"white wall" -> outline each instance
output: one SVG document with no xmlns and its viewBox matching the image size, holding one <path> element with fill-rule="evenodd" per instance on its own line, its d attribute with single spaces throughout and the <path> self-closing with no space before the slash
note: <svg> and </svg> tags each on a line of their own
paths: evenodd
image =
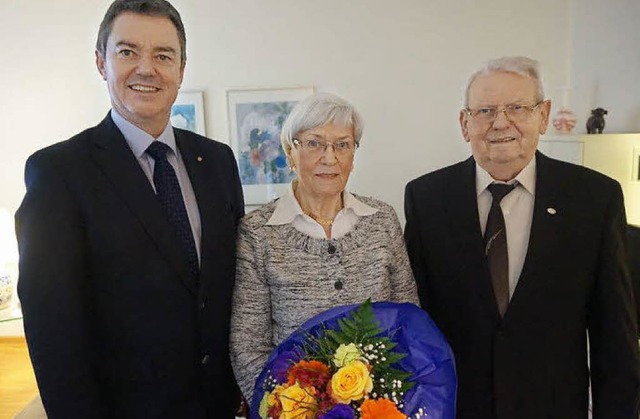
<svg viewBox="0 0 640 419">
<path fill-rule="evenodd" d="M 361 194 L 376 196 L 393 204 L 402 219 L 403 187 L 409 179 L 469 156 L 468 146 L 461 139 L 456 116 L 462 104 L 463 87 L 469 74 L 488 58 L 504 55 L 529 55 L 542 61 L 547 95 L 560 104 L 564 85 L 572 87 L 569 103 L 576 112 L 581 133 L 589 110 L 599 104 L 609 109 L 607 132 L 640 132 L 640 29 L 640 2 L 636 0 L 543 0 L 520 2 L 509 0 L 348 0 L 173 0 L 184 19 L 188 38 L 188 60 L 183 89 L 204 91 L 208 135 L 227 142 L 228 135 L 226 93 L 227 89 L 311 86 L 343 96 L 360 108 L 366 123 L 362 148 L 358 152 L 350 189 Z M 0 208 L 15 212 L 24 194 L 22 175 L 25 158 L 35 150 L 67 138 L 102 119 L 110 107 L 107 89 L 94 67 L 94 47 L 98 25 L 111 0 L 0 0 Z"/>
<path fill-rule="evenodd" d="M 568 103 L 576 112 L 581 133 L 591 108 L 601 105 L 609 109 L 606 132 L 640 132 L 640 29 L 640 3 L 636 0 L 542 0 L 534 2 L 491 1 L 357 0 L 348 1 L 274 0 L 225 1 L 175 0 L 187 27 L 189 59 L 183 88 L 204 91 L 208 135 L 226 141 L 228 137 L 226 90 L 237 88 L 311 86 L 343 95 L 362 111 L 366 123 L 363 147 L 359 150 L 350 189 L 366 195 L 374 195 L 392 203 L 402 216 L 403 186 L 411 178 L 468 156 L 468 150 L 457 129 L 457 115 L 467 75 L 487 58 L 508 54 L 523 54 L 538 58 L 542 62 L 547 94 L 560 105 L 563 86 L 572 87 Z M 15 212 L 24 192 L 22 174 L 25 158 L 39 148 L 60 141 L 98 122 L 110 107 L 106 87 L 95 69 L 93 51 L 97 27 L 110 0 L 0 1 L 0 132 L 0 207 Z"/>
<path fill-rule="evenodd" d="M 578 118 L 577 132 L 586 133 L 585 125 L 591 109 L 602 107 L 609 111 L 606 120 L 605 133 L 640 133 L 640 0 L 573 0 L 573 18 L 575 22 L 573 36 L 572 79 L 570 83 L 572 90 L 571 104 Z"/>
<path fill-rule="evenodd" d="M 228 135 L 226 89 L 313 86 L 319 90 L 334 92 L 353 102 L 366 118 L 363 146 L 358 152 L 350 189 L 365 195 L 374 195 L 393 204 L 402 218 L 403 187 L 410 178 L 465 158 L 469 152 L 459 133 L 456 115 L 462 104 L 463 87 L 469 74 L 489 57 L 517 54 L 528 55 L 540 59 L 551 97 L 555 87 L 569 83 L 571 26 L 569 0 L 543 0 L 534 2 L 449 0 L 352 0 L 347 2 L 339 0 L 243 0 L 174 0 L 187 28 L 188 60 L 183 90 L 204 90 L 207 133 L 226 142 Z M 0 0 L 0 72 L 0 91 L 5 100 L 0 101 L 0 178 L 2 182 L 0 206 L 15 211 L 24 193 L 22 174 L 25 158 L 36 149 L 61 140 L 100 121 L 109 108 L 107 90 L 94 67 L 93 48 L 99 22 L 110 1 L 106 0 Z"/>
</svg>

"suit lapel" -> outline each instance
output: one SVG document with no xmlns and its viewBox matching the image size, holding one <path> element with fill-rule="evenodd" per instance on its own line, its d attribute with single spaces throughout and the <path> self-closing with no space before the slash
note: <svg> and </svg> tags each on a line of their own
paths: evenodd
<svg viewBox="0 0 640 419">
<path fill-rule="evenodd" d="M 482 240 L 478 214 L 477 197 L 475 182 L 475 163 L 471 157 L 462 163 L 459 169 L 461 173 L 452 176 L 452 181 L 459 181 L 458 185 L 451 185 L 445 190 L 445 201 L 446 205 L 453 214 L 457 214 L 457 217 L 448 217 L 450 224 L 450 229 L 455 232 L 459 240 L 476 245 Z"/>
<path fill-rule="evenodd" d="M 472 157 L 459 166 L 460 173 L 451 176 L 451 182 L 460 182 L 455 185 L 451 184 L 444 191 L 444 200 L 447 212 L 456 216 L 446 217 L 449 223 L 448 229 L 451 233 L 458 253 L 454 257 L 458 260 L 453 264 L 461 270 L 459 277 L 471 281 L 468 286 L 472 293 L 469 298 L 477 298 L 491 316 L 499 316 L 493 293 L 488 267 L 484 253 L 484 246 L 479 219 L 476 186 L 475 162 Z"/>
<path fill-rule="evenodd" d="M 220 175 L 215 156 L 210 155 L 200 141 L 209 141 L 188 138 L 188 133 L 174 129 L 176 143 L 180 151 L 187 170 L 198 205 L 201 223 L 201 272 L 207 273 L 210 262 L 217 260 L 212 255 L 220 254 L 222 250 L 215 247 L 221 240 L 210 240 L 218 237 L 220 218 L 227 210 L 221 202 L 220 198 L 224 196 L 220 185 L 224 180 Z"/>
<path fill-rule="evenodd" d="M 553 166 L 553 161 L 537 151 L 536 156 L 536 189 L 533 215 L 527 252 L 523 268 L 511 301 L 510 305 L 518 305 L 519 301 L 525 298 L 536 285 L 536 278 L 543 277 L 541 273 L 549 263 L 553 263 L 555 257 L 552 250 L 553 246 L 548 245 L 554 241 L 557 224 L 557 220 L 554 215 L 556 210 L 562 205 L 558 179 Z"/>
<path fill-rule="evenodd" d="M 92 139 L 95 146 L 92 151 L 92 155 L 125 203 L 137 217 L 150 237 L 156 244 L 160 252 L 169 263 L 186 287 L 193 293 L 197 292 L 195 285 L 190 279 L 188 262 L 184 251 L 181 247 L 166 216 L 163 211 L 147 178 L 120 131 L 114 124 L 109 114 L 97 128 Z"/>
</svg>

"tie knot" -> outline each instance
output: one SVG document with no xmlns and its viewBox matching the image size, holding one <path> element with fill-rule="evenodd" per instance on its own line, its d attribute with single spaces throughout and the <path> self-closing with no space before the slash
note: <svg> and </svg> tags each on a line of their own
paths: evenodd
<svg viewBox="0 0 640 419">
<path fill-rule="evenodd" d="M 146 150 L 147 154 L 149 154 L 155 161 L 162 160 L 166 160 L 166 156 L 168 152 L 171 148 L 166 144 L 156 140 L 151 143 L 151 144 Z"/>
<path fill-rule="evenodd" d="M 503 184 L 493 183 L 488 186 L 489 190 L 492 195 L 494 202 L 498 203 L 508 194 L 514 189 L 516 185 L 515 183 L 510 185 L 508 184 Z"/>
</svg>

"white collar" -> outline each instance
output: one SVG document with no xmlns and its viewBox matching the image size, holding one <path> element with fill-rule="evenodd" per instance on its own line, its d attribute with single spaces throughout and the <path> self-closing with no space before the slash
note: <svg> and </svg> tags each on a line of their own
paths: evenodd
<svg viewBox="0 0 640 419">
<path fill-rule="evenodd" d="M 294 194 L 292 183 L 286 189 L 285 193 L 280 197 L 276 204 L 276 208 L 266 225 L 278 225 L 289 224 L 298 216 L 305 216 Z M 352 194 L 345 190 L 343 193 L 343 198 L 344 210 L 348 210 L 352 211 L 359 217 L 372 215 L 379 211 L 378 210 L 358 200 Z"/>
<path fill-rule="evenodd" d="M 516 183 L 520 185 L 532 195 L 535 195 L 536 164 L 536 157 L 534 156 L 515 178 L 505 182 L 495 180 L 486 170 L 476 163 L 476 189 L 477 195 L 480 195 L 490 184 L 495 182 L 500 183 L 512 184 Z"/>
<path fill-rule="evenodd" d="M 122 133 L 126 141 L 136 157 L 140 159 L 152 142 L 156 140 L 164 143 L 170 147 L 173 152 L 177 155 L 177 148 L 173 129 L 169 121 L 166 127 L 157 139 L 123 117 L 112 107 L 111 114 L 112 120 Z"/>
</svg>

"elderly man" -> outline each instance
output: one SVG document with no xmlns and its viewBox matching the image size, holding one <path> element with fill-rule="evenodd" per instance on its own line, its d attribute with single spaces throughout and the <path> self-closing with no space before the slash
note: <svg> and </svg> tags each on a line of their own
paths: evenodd
<svg viewBox="0 0 640 419">
<path fill-rule="evenodd" d="M 466 93 L 466 104 L 459 116 L 463 137 L 469 143 L 474 157 L 411 181 L 406 187 L 405 206 L 407 222 L 405 236 L 423 307 L 431 314 L 453 348 L 459 379 L 457 417 L 462 419 L 586 418 L 589 404 L 588 392 L 591 379 L 594 418 L 638 418 L 638 390 L 639 386 L 637 326 L 624 245 L 626 223 L 621 188 L 616 181 L 588 169 L 551 159 L 536 151 L 539 136 L 547 130 L 551 102 L 545 99 L 536 61 L 522 57 L 505 57 L 490 62 L 470 78 Z"/>
<path fill-rule="evenodd" d="M 42 399 L 49 418 L 233 418 L 238 395 L 229 360 L 228 345 L 230 306 L 234 277 L 236 227 L 244 207 L 236 163 L 229 147 L 171 126 L 168 118 L 184 74 L 186 57 L 184 28 L 179 13 L 165 0 L 116 0 L 109 8 L 99 29 L 96 53 L 97 66 L 108 87 L 113 108 L 99 125 L 32 155 L 26 163 L 26 196 L 16 215 L 20 254 L 19 294 L 23 305 L 26 337 Z"/>
</svg>

